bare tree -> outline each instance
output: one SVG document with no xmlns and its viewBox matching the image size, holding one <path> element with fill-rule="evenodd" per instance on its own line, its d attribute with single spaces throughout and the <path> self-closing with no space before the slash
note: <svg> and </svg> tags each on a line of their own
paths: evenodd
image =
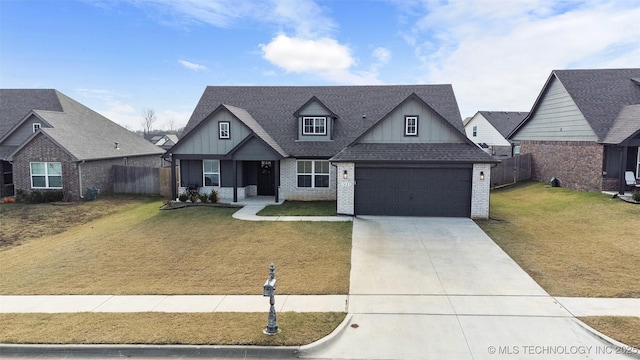
<svg viewBox="0 0 640 360">
<path fill-rule="evenodd" d="M 152 109 L 148 108 L 143 110 L 142 115 L 143 115 L 143 119 L 142 123 L 145 134 L 149 134 L 156 119 L 155 111 Z"/>
<path fill-rule="evenodd" d="M 171 131 L 175 131 L 176 122 L 174 118 L 170 118 L 168 122 L 169 130 Z"/>
</svg>

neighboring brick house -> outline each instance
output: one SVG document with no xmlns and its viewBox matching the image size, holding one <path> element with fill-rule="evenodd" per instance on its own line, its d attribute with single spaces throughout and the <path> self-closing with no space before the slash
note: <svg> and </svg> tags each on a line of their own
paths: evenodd
<svg viewBox="0 0 640 360">
<path fill-rule="evenodd" d="M 84 196 L 87 188 L 97 188 L 104 192 L 111 192 L 113 188 L 111 169 L 112 165 L 145 166 L 160 167 L 160 160 L 163 150 L 56 90 L 50 89 L 0 89 L 0 170 L 3 174 L 0 190 L 3 196 L 13 196 L 18 189 L 28 192 L 37 191 L 62 190 L 66 199 L 77 200 Z"/>
<path fill-rule="evenodd" d="M 489 215 L 490 165 L 498 162 L 466 138 L 456 99 L 450 85 L 399 85 L 395 86 L 343 86 L 207 87 L 192 115 L 179 142 L 168 151 L 173 167 L 180 165 L 180 186 L 173 189 L 174 198 L 188 187 L 194 187 L 205 193 L 215 190 L 223 197 L 234 200 L 260 195 L 273 196 L 275 200 L 337 200 L 337 213 L 353 215 L 451 216 L 485 218 Z"/>
<path fill-rule="evenodd" d="M 502 157 L 510 157 L 519 154 L 519 144 L 513 142 L 506 138 L 522 121 L 528 114 L 528 112 L 496 111 L 479 111 L 471 117 L 465 120 L 464 125 L 466 134 L 469 139 L 483 148 L 488 153 L 499 158 Z"/>
<path fill-rule="evenodd" d="M 586 191 L 625 191 L 624 171 L 632 171 L 636 178 L 640 177 L 640 85 L 640 69 L 595 69 L 591 70 L 554 70 L 550 75 L 529 114 L 509 136 L 509 140 L 521 142 L 521 154 L 532 153 L 532 178 L 541 181 L 548 181 L 552 178 L 558 179 L 561 186 Z"/>
</svg>

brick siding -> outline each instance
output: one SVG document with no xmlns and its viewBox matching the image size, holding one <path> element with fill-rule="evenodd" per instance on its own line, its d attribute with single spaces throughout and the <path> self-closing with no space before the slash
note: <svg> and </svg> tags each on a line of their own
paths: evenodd
<svg viewBox="0 0 640 360">
<path fill-rule="evenodd" d="M 14 183 L 16 191 L 20 189 L 28 192 L 31 191 L 30 162 L 60 162 L 62 166 L 62 180 L 65 199 L 78 200 L 84 196 L 87 188 L 96 187 L 103 193 L 111 193 L 113 188 L 111 169 L 112 165 L 125 165 L 125 158 L 120 158 L 80 162 L 74 161 L 70 155 L 47 137 L 39 134 L 21 149 L 13 158 Z M 126 159 L 126 165 L 133 166 L 144 166 L 159 167 L 161 159 L 156 155 L 130 157 Z M 82 176 L 81 181 L 79 176 L 80 172 Z"/>
<path fill-rule="evenodd" d="M 299 188 L 297 185 L 297 166 L 296 159 L 285 159 L 280 162 L 280 186 L 279 191 L 280 199 L 285 200 L 311 201 L 328 200 L 336 200 L 336 168 L 332 165 L 330 165 L 330 180 L 328 188 Z M 303 160 L 307 159 L 299 159 Z"/>
<path fill-rule="evenodd" d="M 583 191 L 602 191 L 602 168 L 604 152 L 603 146 L 594 142 L 568 141 L 521 141 L 521 154 L 532 153 L 532 179 L 547 182 L 554 177 L 559 180 L 560 186 Z"/>
<path fill-rule="evenodd" d="M 471 219 L 489 219 L 489 214 L 490 188 L 491 181 L 490 177 L 491 173 L 491 164 L 474 164 L 472 174 L 472 184 L 471 207 Z M 481 171 L 484 175 L 484 180 L 480 179 L 480 175 Z"/>
<path fill-rule="evenodd" d="M 354 215 L 355 211 L 354 195 L 355 191 L 355 183 L 354 179 L 355 173 L 355 163 L 337 163 L 337 177 L 338 175 L 337 184 L 337 214 Z M 343 178 L 344 171 L 347 171 L 347 179 Z"/>
</svg>

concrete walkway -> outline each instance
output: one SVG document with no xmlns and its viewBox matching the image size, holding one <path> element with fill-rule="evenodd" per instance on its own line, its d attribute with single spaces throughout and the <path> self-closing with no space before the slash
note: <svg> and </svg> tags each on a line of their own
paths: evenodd
<svg viewBox="0 0 640 360">
<path fill-rule="evenodd" d="M 279 205 L 284 202 L 275 203 L 271 197 L 254 197 L 252 198 L 242 199 L 235 203 L 230 199 L 221 199 L 220 202 L 223 203 L 243 205 L 243 207 L 233 214 L 233 218 L 250 221 L 310 221 L 333 222 L 340 222 L 353 221 L 353 216 L 258 216 L 257 213 L 259 212 L 265 207 L 269 205 Z"/>
</svg>

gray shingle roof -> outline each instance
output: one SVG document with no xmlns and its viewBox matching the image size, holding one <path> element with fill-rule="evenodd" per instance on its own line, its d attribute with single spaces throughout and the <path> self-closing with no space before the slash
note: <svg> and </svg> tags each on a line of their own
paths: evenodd
<svg viewBox="0 0 640 360">
<path fill-rule="evenodd" d="M 10 130 L 15 126 L 32 110 L 62 111 L 62 106 L 58 98 L 56 90 L 50 89 L 0 89 L 0 139 L 4 137 L 7 133 Z"/>
<path fill-rule="evenodd" d="M 554 70 L 553 74 L 555 74 L 572 98 L 596 134 L 599 141 L 603 141 L 616 122 L 616 119 L 622 108 L 628 105 L 640 104 L 640 85 L 632 79 L 640 77 L 640 68 L 632 69 L 608 69 L 586 70 Z"/>
<path fill-rule="evenodd" d="M 619 144 L 640 132 L 640 105 L 630 105 L 624 107 L 617 117 L 612 128 L 611 129 L 602 143 L 609 144 Z"/>
<path fill-rule="evenodd" d="M 22 114 L 21 121 L 30 110 L 53 127 L 43 127 L 39 130 L 68 152 L 77 160 L 89 160 L 147 155 L 163 154 L 163 150 L 76 101 L 55 90 L 48 90 L 44 92 L 52 92 L 58 100 L 58 105 L 53 107 L 51 96 L 45 96 L 46 101 L 43 105 L 39 105 L 29 96 L 33 93 L 37 101 L 40 97 L 42 90 L 20 90 L 20 96 L 13 99 L 21 105 L 10 104 L 8 108 L 25 109 L 29 106 L 33 107 Z M 118 150 L 114 145 L 118 141 Z M 1 107 L 0 114 L 4 111 Z"/>
<path fill-rule="evenodd" d="M 498 161 L 477 147 L 468 143 L 397 143 L 386 143 L 382 144 L 368 143 L 359 143 L 346 148 L 331 159 L 331 161 L 340 162 L 367 162 L 388 161 L 390 160 L 404 162 L 463 163 L 496 163 Z"/>
<path fill-rule="evenodd" d="M 293 157 L 312 156 L 333 156 L 352 142 L 409 96 L 414 93 L 454 127 L 464 135 L 464 130 L 459 110 L 452 87 L 448 85 L 393 85 L 387 86 L 210 86 L 206 88 L 185 129 L 185 135 L 211 114 L 219 105 L 226 104 L 246 110 L 286 153 Z M 333 141 L 297 141 L 297 121 L 293 114 L 314 97 L 338 116 L 334 126 Z"/>
<path fill-rule="evenodd" d="M 497 111 L 478 111 L 501 135 L 506 138 L 524 119 L 529 113 L 527 112 L 519 112 Z"/>
<path fill-rule="evenodd" d="M 229 111 L 252 130 L 255 134 L 268 144 L 274 150 L 284 157 L 287 156 L 286 152 L 275 141 L 246 110 L 234 106 L 228 105 L 222 105 Z"/>
</svg>

